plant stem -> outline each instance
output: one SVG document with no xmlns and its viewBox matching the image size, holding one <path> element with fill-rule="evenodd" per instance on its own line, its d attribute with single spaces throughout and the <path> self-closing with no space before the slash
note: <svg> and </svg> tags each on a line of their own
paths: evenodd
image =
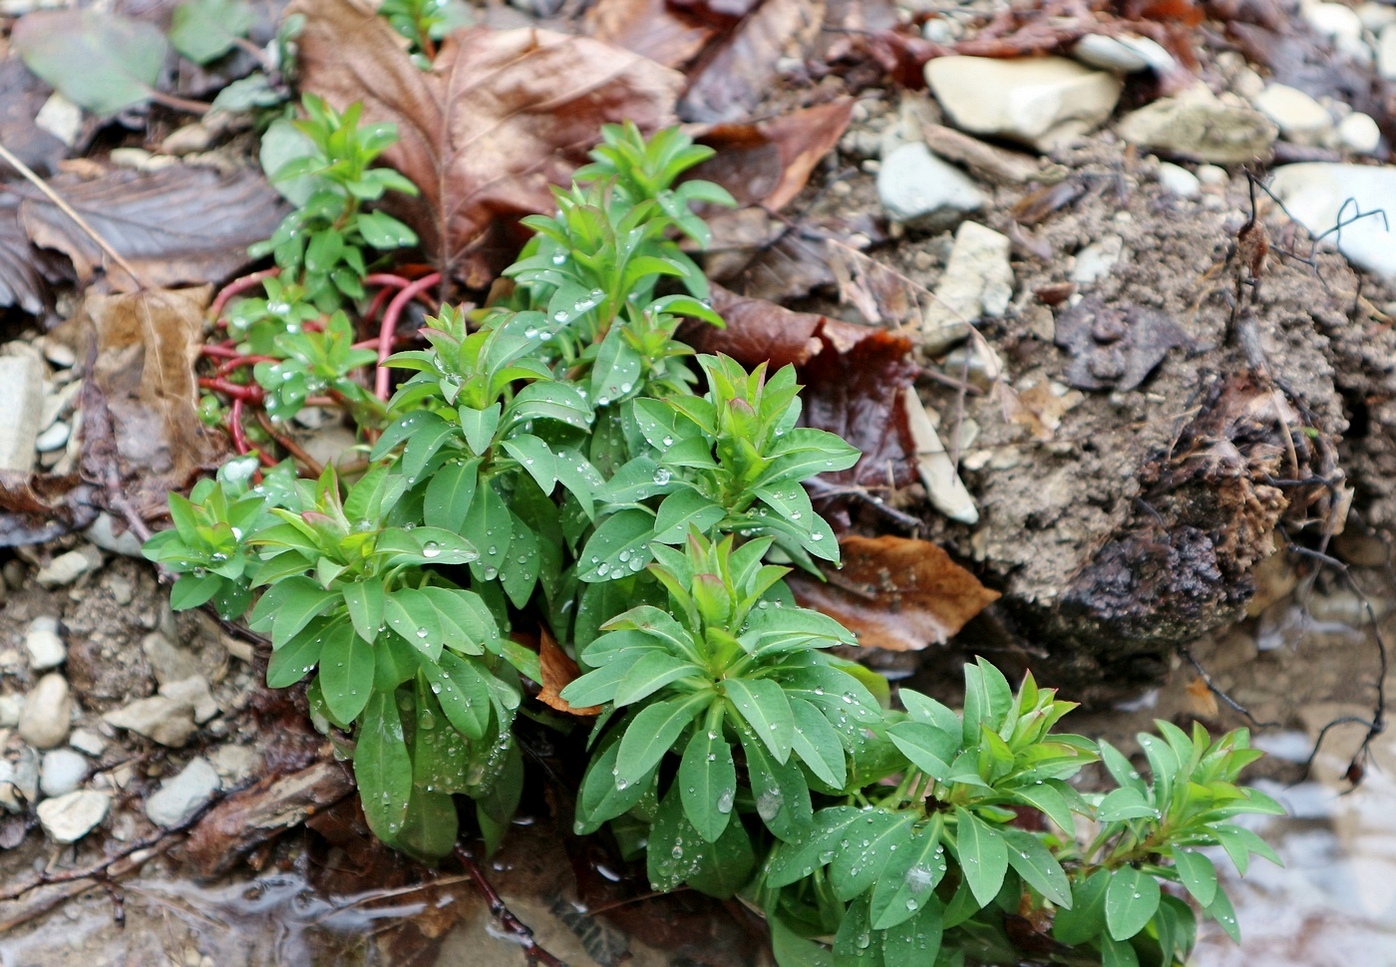
<svg viewBox="0 0 1396 967">
<path fill-rule="evenodd" d="M 380 401 L 386 402 L 389 394 L 389 372 L 384 363 L 392 351 L 392 344 L 397 322 L 402 311 L 413 298 L 437 284 L 443 279 L 441 273 L 433 272 L 403 287 L 391 301 L 384 314 L 378 341 L 378 360 L 374 386 L 375 394 Z"/>
<path fill-rule="evenodd" d="M 266 279 L 280 276 L 281 268 L 271 268 L 244 276 L 229 283 L 221 289 L 208 310 L 207 317 L 212 320 L 218 320 L 230 299 L 239 294 L 260 284 Z"/>
</svg>

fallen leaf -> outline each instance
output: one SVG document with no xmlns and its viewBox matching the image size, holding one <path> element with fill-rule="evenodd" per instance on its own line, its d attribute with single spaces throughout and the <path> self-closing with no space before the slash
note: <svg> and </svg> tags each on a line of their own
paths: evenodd
<svg viewBox="0 0 1396 967">
<path fill-rule="evenodd" d="M 1219 714 L 1219 708 L 1216 696 L 1205 680 L 1199 676 L 1191 679 L 1185 689 L 1189 714 L 1199 718 L 1215 719 Z"/>
<path fill-rule="evenodd" d="M 870 324 L 897 325 L 911 324 L 919 327 L 928 304 L 934 297 L 930 291 L 889 267 L 845 244 L 830 239 L 826 244 L 827 258 L 837 283 L 841 302 L 853 305 Z"/>
<path fill-rule="evenodd" d="M 712 286 L 711 298 L 713 309 L 727 322 L 724 329 L 695 324 L 685 326 L 680 335 L 699 352 L 725 353 L 750 368 L 768 360 L 773 370 L 789 364 L 801 367 L 822 350 L 823 344 L 818 337 L 827 318 L 816 314 L 794 312 L 767 300 L 742 297 L 720 286 Z"/>
<path fill-rule="evenodd" d="M 45 176 L 54 173 L 57 162 L 68 155 L 68 147 L 57 137 L 37 125 L 34 120 L 51 94 L 47 86 L 29 72 L 19 58 L 10 57 L 0 60 L 0 90 L 6 93 L 0 100 L 0 143 L 36 172 Z M 0 170 L 8 176 L 18 175 L 0 161 Z"/>
<path fill-rule="evenodd" d="M 595 39 L 632 51 L 666 67 L 681 68 L 693 60 L 717 32 L 713 26 L 702 23 L 665 0 L 600 0 L 588 10 L 583 23 L 587 33 Z"/>
<path fill-rule="evenodd" d="M 576 662 L 559 647 L 550 631 L 545 627 L 540 627 L 539 654 L 542 685 L 538 699 L 555 710 L 579 716 L 595 716 L 601 714 L 602 706 L 574 707 L 559 696 L 560 691 L 581 675 Z"/>
<path fill-rule="evenodd" d="M 689 85 L 680 103 L 680 113 L 684 120 L 698 122 L 724 122 L 745 120 L 777 87 L 780 60 L 787 58 L 803 59 L 817 38 L 823 19 L 823 3 L 818 0 L 763 0 L 723 41 L 710 47 L 690 74 Z"/>
<path fill-rule="evenodd" d="M 245 170 L 225 176 L 206 168 L 176 166 L 145 173 L 117 169 L 93 181 L 60 175 L 49 185 L 152 286 L 165 287 L 223 281 L 249 262 L 246 246 L 270 236 L 286 212 L 286 206 L 261 175 Z M 80 286 L 90 284 L 98 267 L 104 268 L 108 284 L 120 291 L 136 291 L 141 283 L 107 260 L 99 245 L 67 215 L 31 185 L 17 185 L 12 189 L 22 197 L 17 219 L 34 245 L 59 251 L 71 260 Z"/>
<path fill-rule="evenodd" d="M 850 535 L 839 540 L 843 563 L 841 570 L 828 572 L 826 582 L 795 573 L 786 578 L 800 606 L 818 610 L 838 620 L 857 635 L 860 646 L 893 651 L 921 650 L 932 644 L 943 644 L 1000 595 L 984 587 L 969 571 L 954 562 L 943 549 L 927 541 L 889 536 L 872 538 Z"/>
<path fill-rule="evenodd" d="M 25 15 L 13 27 L 10 40 L 30 70 L 75 103 L 98 114 L 112 114 L 152 98 L 168 48 L 164 34 L 154 25 L 89 8 L 80 10 L 39 10 Z"/>
<path fill-rule="evenodd" d="M 42 543 L 83 528 L 92 523 L 98 512 L 92 501 L 96 489 L 74 473 L 60 475 L 0 470 L 0 546 Z"/>
<path fill-rule="evenodd" d="M 96 421 L 85 415 L 84 472 L 101 481 L 106 476 L 91 473 L 93 460 L 116 459 L 118 477 L 124 487 L 121 495 L 134 512 L 149 520 L 163 514 L 169 491 L 185 489 L 194 476 L 219 467 L 228 454 L 227 438 L 200 422 L 197 412 L 199 393 L 193 365 L 202 344 L 203 317 L 212 292 L 210 285 L 186 290 L 152 290 L 135 294 L 101 295 L 90 291 L 70 325 L 78 332 L 91 325 L 97 340 L 96 363 L 89 378 L 111 416 L 114 454 L 100 455 L 91 434 Z"/>
<path fill-rule="evenodd" d="M 760 205 L 771 211 L 779 211 L 799 194 L 817 164 L 836 146 L 849 125 L 854 101 L 851 97 L 842 97 L 830 102 L 757 122 L 716 124 L 706 128 L 700 127 L 692 132 L 697 140 L 715 149 L 718 154 L 693 170 L 692 176 L 716 182 L 726 188 L 741 205 Z"/>
<path fill-rule="evenodd" d="M 36 254 L 19 220 L 19 198 L 5 184 L 0 191 L 0 307 L 17 306 L 32 316 L 43 312 L 45 284 L 43 275 L 37 263 Z"/>
<path fill-rule="evenodd" d="M 551 185 L 564 183 L 598 138 L 601 124 L 629 119 L 646 131 L 671 123 L 682 76 L 637 54 L 596 40 L 535 29 L 493 31 L 479 27 L 459 30 L 445 39 L 430 71 L 422 71 L 405 55 L 405 41 L 380 17 L 348 0 L 297 0 L 287 11 L 308 18 L 299 38 L 301 85 L 322 95 L 337 109 L 362 100 L 364 123 L 395 123 L 400 140 L 381 156 L 421 188 L 421 196 L 394 200 L 392 210 L 412 226 L 440 270 L 482 288 L 495 274 L 479 250 L 491 226 L 521 214 L 552 210 Z"/>
</svg>

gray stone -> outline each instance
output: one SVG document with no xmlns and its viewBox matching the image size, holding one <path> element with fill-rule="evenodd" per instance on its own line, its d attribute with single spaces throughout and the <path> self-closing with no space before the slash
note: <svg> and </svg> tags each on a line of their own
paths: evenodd
<svg viewBox="0 0 1396 967">
<path fill-rule="evenodd" d="M 972 180 L 958 169 L 934 156 L 923 143 L 904 145 L 890 154 L 883 162 L 877 178 L 879 198 L 889 218 L 912 227 L 934 227 L 948 218 L 952 219 L 963 213 L 977 210 L 985 204 L 986 198 Z"/>
<path fill-rule="evenodd" d="M 41 453 L 53 452 L 62 449 L 67 443 L 71 434 L 71 429 L 68 424 L 60 421 L 53 423 L 36 438 L 35 449 Z"/>
<path fill-rule="evenodd" d="M 1230 174 L 1223 168 L 1217 165 L 1208 164 L 1199 166 L 1196 173 L 1199 180 L 1204 186 L 1215 187 L 1230 185 Z"/>
<path fill-rule="evenodd" d="M 41 616 L 30 622 L 25 637 L 25 647 L 30 668 L 35 671 L 46 671 L 59 666 L 66 660 L 66 648 L 62 639 L 57 632 L 58 622 L 56 618 L 51 616 Z"/>
<path fill-rule="evenodd" d="M 1382 134 L 1377 122 L 1370 116 L 1361 112 L 1353 112 L 1342 119 L 1338 125 L 1337 132 L 1340 143 L 1348 150 L 1361 154 L 1374 154 L 1380 146 Z"/>
<path fill-rule="evenodd" d="M 1113 73 L 1093 70 L 1066 58 L 1049 57 L 1008 60 L 963 56 L 933 58 L 924 68 L 928 84 L 956 127 L 969 132 L 1011 138 L 1045 151 L 1073 142 L 1108 118 L 1119 98 L 1123 82 Z"/>
<path fill-rule="evenodd" d="M 77 788 L 89 769 L 88 760 L 81 754 L 70 749 L 56 749 L 43 754 L 40 766 L 40 788 L 45 796 L 54 797 L 63 795 Z"/>
<path fill-rule="evenodd" d="M 24 700 L 22 695 L 6 694 L 0 696 L 0 728 L 11 728 L 18 724 L 22 711 Z"/>
<path fill-rule="evenodd" d="M 1123 239 L 1116 235 L 1109 235 L 1083 248 L 1076 254 L 1075 263 L 1070 275 L 1072 281 L 1082 285 L 1090 285 L 1105 277 L 1119 260 L 1123 252 Z"/>
<path fill-rule="evenodd" d="M 129 529 L 122 530 L 118 535 L 114 519 L 108 514 L 103 512 L 98 514 L 91 526 L 86 530 L 84 536 L 95 545 L 103 550 L 129 557 L 142 558 L 142 541 Z"/>
<path fill-rule="evenodd" d="M 13 768 L 12 782 L 25 801 L 32 804 L 39 800 L 39 753 L 29 746 L 22 746 L 19 750 Z"/>
<path fill-rule="evenodd" d="M 212 133 L 200 123 L 192 123 L 177 130 L 167 137 L 161 146 L 168 154 L 181 156 L 206 151 L 212 142 Z"/>
<path fill-rule="evenodd" d="M 35 125 L 51 134 L 70 147 L 75 145 L 81 133 L 83 121 L 81 108 L 60 93 L 54 93 L 46 101 L 35 116 Z"/>
<path fill-rule="evenodd" d="M 966 221 L 958 229 L 947 266 L 935 289 L 935 295 L 923 318 L 926 351 L 939 352 L 967 336 L 969 324 L 982 316 L 1002 318 L 1012 297 L 1014 279 L 1010 259 L 1010 240 L 1005 236 L 976 222 Z"/>
<path fill-rule="evenodd" d="M 1357 7 L 1355 11 L 1363 28 L 1375 34 L 1380 32 L 1383 28 L 1396 21 L 1396 9 L 1388 4 L 1368 0 Z"/>
<path fill-rule="evenodd" d="M 79 549 L 67 552 L 54 558 L 48 565 L 40 569 L 36 576 L 37 583 L 46 588 L 51 588 L 70 585 L 83 575 L 100 567 L 102 563 L 101 552 L 90 545 Z"/>
<path fill-rule="evenodd" d="M 1201 194 L 1201 183 L 1198 177 L 1185 168 L 1175 164 L 1164 162 L 1159 165 L 1158 178 L 1161 186 L 1170 193 L 1181 198 L 1194 198 Z"/>
<path fill-rule="evenodd" d="M 260 767 L 263 761 L 262 757 L 252 746 L 244 745 L 225 744 L 217 747 L 211 755 L 212 762 L 219 774 L 225 781 L 225 786 L 234 786 L 250 776 Z"/>
<path fill-rule="evenodd" d="M 1270 187 L 1292 216 L 1315 236 L 1328 231 L 1337 223 L 1339 212 L 1346 203 L 1348 217 L 1353 213 L 1352 202 L 1363 212 L 1380 210 L 1396 214 L 1396 167 L 1315 162 L 1282 166 L 1274 171 Z M 1337 248 L 1355 265 L 1396 282 L 1396 237 L 1389 232 L 1380 217 L 1373 216 L 1357 220 L 1345 225 L 1340 235 L 1331 233 L 1324 241 L 1324 245 Z M 1387 215 L 1395 224 L 1396 216 Z"/>
<path fill-rule="evenodd" d="M 1377 70 L 1381 77 L 1387 80 L 1396 80 L 1396 24 L 1392 24 L 1383 28 L 1380 33 L 1376 51 L 1377 55 Z"/>
<path fill-rule="evenodd" d="M 1202 86 L 1192 88 L 1175 98 L 1161 98 L 1121 119 L 1116 130 L 1125 140 L 1142 146 L 1220 163 L 1240 163 L 1269 157 L 1278 132 L 1273 122 L 1252 108 L 1228 104 L 1216 98 Z"/>
<path fill-rule="evenodd" d="M 14 766 L 6 759 L 0 756 L 0 808 L 9 813 L 18 813 L 24 809 L 25 805 L 14 783 Z"/>
<path fill-rule="evenodd" d="M 110 725 L 140 734 L 161 744 L 172 747 L 182 747 L 197 730 L 193 717 L 193 710 L 191 706 L 163 695 L 156 695 L 130 703 L 123 707 L 106 713 L 102 718 Z"/>
<path fill-rule="evenodd" d="M 178 774 L 162 781 L 160 788 L 145 801 L 145 812 L 149 819 L 157 825 L 166 828 L 177 827 L 191 817 L 199 809 L 209 802 L 220 787 L 220 777 L 211 763 L 203 757 L 196 757 Z"/>
<path fill-rule="evenodd" d="M 1332 126 L 1332 119 L 1327 110 L 1313 98 L 1301 91 L 1283 84 L 1269 84 L 1255 100 L 1255 107 L 1273 121 L 1287 140 L 1297 144 L 1316 145 L 1323 141 L 1323 136 Z"/>
<path fill-rule="evenodd" d="M 200 668 L 196 656 L 191 652 L 174 644 L 161 632 L 155 631 L 142 638 L 141 648 L 151 666 L 157 681 L 160 685 L 186 679 L 200 673 Z"/>
<path fill-rule="evenodd" d="M 196 674 L 184 679 L 163 683 L 159 689 L 159 694 L 193 708 L 195 722 L 202 724 L 217 715 L 221 710 L 218 704 L 211 695 L 209 683 L 204 676 Z"/>
<path fill-rule="evenodd" d="M 72 702 L 68 684 L 61 674 L 51 673 L 42 677 L 27 694 L 18 724 L 19 735 L 30 745 L 37 749 L 49 749 L 61 744 L 67 737 L 71 724 Z"/>
<path fill-rule="evenodd" d="M 70 746 L 79 751 L 94 757 L 100 756 L 106 749 L 107 741 L 95 731 L 83 728 L 79 728 L 72 731 L 68 741 Z"/>
<path fill-rule="evenodd" d="M 111 803 L 111 794 L 93 790 L 79 790 L 40 803 L 37 808 L 38 817 L 45 832 L 53 842 L 63 844 L 74 843 L 97 827 L 107 816 Z"/>
<path fill-rule="evenodd" d="M 1345 40 L 1360 40 L 1362 32 L 1362 23 L 1358 14 L 1350 7 L 1340 3 L 1322 2 L 1320 3 L 1301 4 L 1300 10 L 1303 17 L 1319 35 L 1334 41 Z"/>
<path fill-rule="evenodd" d="M 1125 43 L 1123 39 L 1099 34 L 1086 34 L 1071 47 L 1072 58 L 1092 67 L 1126 73 L 1136 73 L 1150 68 L 1149 60 L 1131 45 Z"/>
<path fill-rule="evenodd" d="M 43 364 L 32 355 L 0 356 L 0 470 L 27 472 L 32 468 L 35 455 L 35 446 L 41 427 L 43 399 Z"/>
</svg>

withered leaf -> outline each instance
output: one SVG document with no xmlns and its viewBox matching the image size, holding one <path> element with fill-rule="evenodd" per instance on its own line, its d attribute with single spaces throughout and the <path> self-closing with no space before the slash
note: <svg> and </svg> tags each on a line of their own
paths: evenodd
<svg viewBox="0 0 1396 967">
<path fill-rule="evenodd" d="M 479 27 L 459 30 L 444 40 L 431 70 L 422 72 L 405 54 L 405 40 L 371 10 L 348 0 L 297 0 L 287 11 L 308 18 L 299 41 L 302 86 L 321 94 L 338 109 L 362 100 L 364 121 L 396 124 L 399 140 L 382 157 L 421 188 L 419 198 L 394 200 L 393 210 L 416 230 L 425 249 L 443 271 L 481 287 L 493 274 L 476 251 L 490 224 L 524 213 L 548 211 L 554 207 L 549 185 L 564 183 L 598 138 L 601 124 L 629 119 L 647 131 L 670 123 L 682 76 L 635 53 L 596 40 L 535 29 L 493 31 Z"/>
<path fill-rule="evenodd" d="M 90 525 L 97 515 L 97 509 L 92 503 L 94 488 L 75 473 L 61 475 L 28 473 L 0 470 L 0 546 L 12 546 L 45 542 Z"/>
<path fill-rule="evenodd" d="M 44 278 L 36 261 L 36 254 L 19 220 L 19 200 L 5 184 L 0 192 L 0 307 L 17 306 L 33 316 L 43 311 Z"/>
<path fill-rule="evenodd" d="M 843 97 L 830 102 L 757 122 L 717 124 L 694 132 L 698 140 L 717 150 L 717 155 L 694 170 L 693 176 L 713 181 L 728 189 L 741 205 L 761 205 L 771 211 L 778 211 L 795 198 L 804 187 L 815 166 L 834 148 L 848 127 L 853 105 L 852 97 Z"/>
<path fill-rule="evenodd" d="M 972 618 L 999 597 L 999 593 L 985 588 L 971 573 L 953 561 L 939 546 L 925 541 L 891 536 L 872 538 L 849 535 L 840 540 L 843 563 L 840 571 L 828 573 L 826 583 L 796 573 L 787 579 L 798 603 L 833 617 L 858 635 L 859 645 L 893 651 L 921 650 L 932 644 L 943 644 Z"/>
<path fill-rule="evenodd" d="M 594 38 L 639 54 L 667 67 L 681 68 L 699 54 L 716 32 L 715 28 L 703 23 L 664 0 L 600 0 L 587 11 L 584 23 L 586 32 Z"/>
<path fill-rule="evenodd" d="M 174 166 L 147 173 L 119 169 L 92 181 L 63 176 L 53 179 L 50 186 L 151 285 L 164 287 L 222 281 L 248 263 L 247 246 L 270 235 L 286 212 L 284 203 L 261 175 L 247 170 L 227 175 L 191 166 Z M 34 245 L 59 251 L 72 261 L 79 284 L 89 285 L 98 266 L 104 269 L 109 284 L 120 291 L 135 291 L 141 284 L 108 260 L 97 243 L 68 216 L 33 187 L 24 185 L 13 188 L 23 199 L 19 207 L 19 221 Z"/>
<path fill-rule="evenodd" d="M 539 655 L 542 684 L 538 699 L 555 710 L 579 716 L 595 716 L 601 714 L 602 706 L 574 707 L 559 696 L 560 691 L 581 675 L 576 662 L 559 647 L 550 631 L 545 627 L 541 627 L 539 639 Z"/>
<path fill-rule="evenodd" d="M 0 99 L 0 142 L 22 161 L 41 175 L 51 175 L 58 161 L 67 156 L 69 148 L 56 137 L 36 124 L 35 119 L 51 92 L 47 86 L 27 70 L 19 58 L 11 56 L 0 61 L 0 91 L 5 91 L 5 97 Z M 17 175 L 4 162 L 0 162 L 0 169 L 8 178 Z"/>
<path fill-rule="evenodd" d="M 89 292 L 73 324 L 79 329 L 90 322 L 97 336 L 97 360 L 89 378 L 111 416 L 113 440 L 100 442 L 91 435 L 98 421 L 85 417 L 84 471 L 95 479 L 108 479 L 105 468 L 91 466 L 93 461 L 116 459 L 119 479 L 125 483 L 124 498 L 137 513 L 149 519 L 161 513 L 169 491 L 186 487 L 193 475 L 218 467 L 227 455 L 227 438 L 203 425 L 197 415 L 199 391 L 193 367 L 202 342 L 203 315 L 211 295 L 211 286 L 180 290 L 157 290 L 108 296 Z"/>
<path fill-rule="evenodd" d="M 823 17 L 823 3 L 812 0 L 763 0 L 723 42 L 710 47 L 690 76 L 689 86 L 680 104 L 680 112 L 684 120 L 700 122 L 739 121 L 749 116 L 775 89 L 780 59 L 788 57 L 802 58 L 818 36 Z"/>
</svg>

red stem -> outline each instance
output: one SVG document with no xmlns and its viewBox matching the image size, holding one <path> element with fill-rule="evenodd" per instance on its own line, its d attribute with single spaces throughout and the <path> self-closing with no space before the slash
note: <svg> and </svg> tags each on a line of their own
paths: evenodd
<svg viewBox="0 0 1396 967">
<path fill-rule="evenodd" d="M 209 345 L 207 344 L 201 347 L 201 353 L 206 356 L 215 358 L 230 359 L 234 359 L 239 358 L 241 354 L 234 348 L 222 345 Z"/>
<path fill-rule="evenodd" d="M 442 278 L 441 273 L 433 272 L 403 287 L 390 302 L 384 315 L 380 329 L 378 344 L 378 366 L 375 376 L 375 394 L 382 401 L 386 402 L 389 394 L 389 371 L 383 364 L 391 353 L 394 334 L 399 316 L 408 303 L 419 294 L 438 284 Z"/>
<path fill-rule="evenodd" d="M 215 372 L 215 378 L 224 377 L 244 365 L 253 365 L 259 362 L 279 362 L 278 358 L 262 355 L 250 355 L 246 356 L 236 356 L 221 365 Z"/>
<path fill-rule="evenodd" d="M 243 399 L 235 398 L 232 405 L 229 424 L 230 433 L 235 449 L 239 455 L 245 455 L 250 450 L 241 422 L 243 406 Z"/>
<path fill-rule="evenodd" d="M 245 402 L 253 404 L 260 404 L 265 396 L 261 386 L 233 384 L 222 378 L 199 378 L 199 385 L 203 388 L 213 390 L 231 397 L 237 402 Z"/>
<path fill-rule="evenodd" d="M 256 286 L 268 278 L 280 275 L 280 268 L 273 268 L 250 274 L 235 280 L 227 285 L 220 291 L 210 307 L 208 314 L 208 318 L 215 320 L 219 319 L 224 308 L 230 299 L 240 293 Z"/>
</svg>

